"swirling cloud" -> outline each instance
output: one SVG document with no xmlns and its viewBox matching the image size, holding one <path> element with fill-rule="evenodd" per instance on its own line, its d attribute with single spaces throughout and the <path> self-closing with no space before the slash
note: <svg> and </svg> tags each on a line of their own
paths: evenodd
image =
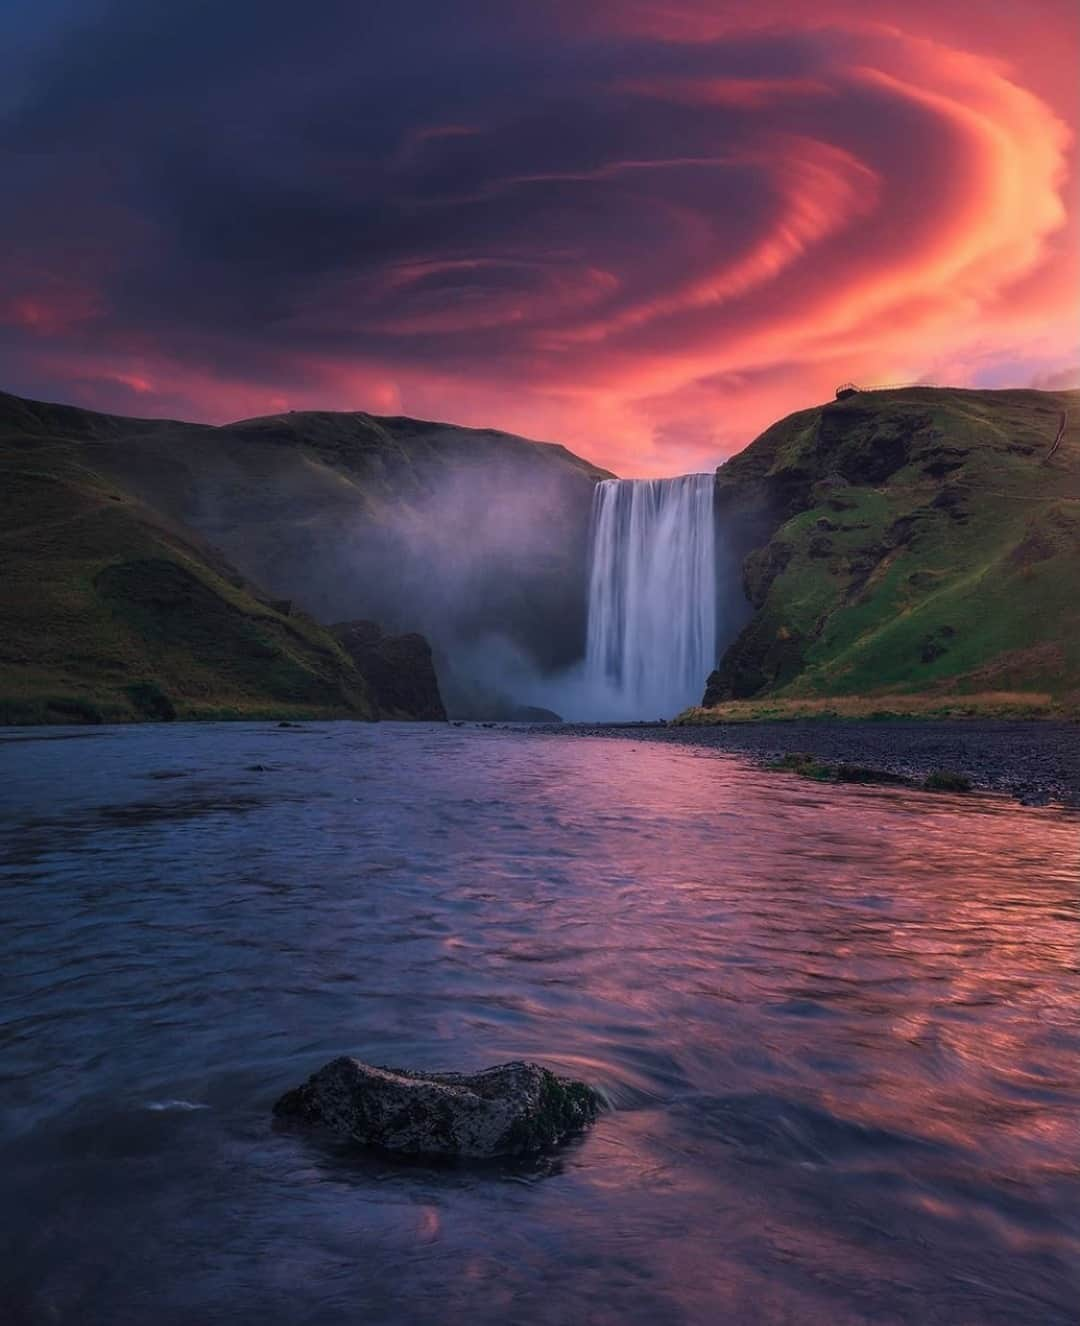
<svg viewBox="0 0 1080 1326">
<path fill-rule="evenodd" d="M 795 5 L 598 0 L 594 5 L 411 1 L 380 14 L 333 1 L 302 17 L 280 0 L 226 0 L 212 7 L 115 0 L 87 27 L 16 27 L 26 74 L 1 109 L 0 146 L 11 200 L 0 215 L 0 340 L 9 388 L 121 410 L 214 419 L 305 406 L 400 411 L 558 438 L 624 473 L 668 473 L 715 464 L 780 413 L 826 397 L 837 380 L 1020 383 L 1064 373 L 1076 347 L 1076 162 L 1061 52 L 1077 54 L 1076 16 L 1053 0 L 1030 4 L 1011 26 L 995 8 L 972 42 L 955 20 L 988 14 L 982 0 L 947 6 L 827 0 L 809 21 Z M 1042 60 L 1027 29 L 1042 23 Z"/>
</svg>

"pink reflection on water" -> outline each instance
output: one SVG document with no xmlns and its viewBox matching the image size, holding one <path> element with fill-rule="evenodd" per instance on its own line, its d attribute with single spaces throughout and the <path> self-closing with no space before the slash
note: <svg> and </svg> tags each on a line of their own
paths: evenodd
<svg viewBox="0 0 1080 1326">
<path fill-rule="evenodd" d="M 956 1247 L 977 1242 L 985 1281 L 1012 1313 L 1041 1292 L 1006 1270 L 1012 1254 L 1057 1259 L 1050 1280 L 1080 1266 L 1080 1213 L 1062 1205 L 1062 1183 L 1080 1194 L 1080 984 L 1077 961 L 1079 825 L 1066 811 L 1024 809 L 1003 800 L 814 785 L 749 769 L 736 761 L 620 740 L 581 742 L 565 761 L 572 797 L 561 803 L 559 829 L 577 845 L 571 912 L 558 896 L 498 949 L 500 968 L 545 962 L 549 981 L 574 980 L 564 1066 L 604 1082 L 614 1101 L 629 1108 L 601 1127 L 585 1179 L 603 1191 L 678 1192 L 702 1222 L 625 1249 L 660 1273 L 689 1319 L 863 1321 L 829 1300 L 839 1280 L 851 1289 L 879 1278 L 930 1283 Z M 652 1033 L 647 1053 L 635 1046 L 633 1031 L 644 1026 Z M 910 1260 L 912 1243 L 927 1247 L 921 1263 Z M 833 1289 L 814 1289 L 824 1266 Z"/>
<path fill-rule="evenodd" d="M 23 1198 L 72 1242 L 64 1263 L 18 1226 L 29 1294 L 80 1275 L 106 1307 L 126 1304 L 133 1276 L 169 1282 L 175 1303 L 252 1301 L 277 1321 L 338 1319 L 468 1322 L 755 1323 L 1069 1323 L 1080 1300 L 1080 818 L 1060 810 L 874 788 L 824 787 L 701 751 L 654 742 L 317 724 L 301 736 L 251 727 L 97 735 L 102 780 L 63 780 L 63 743 L 29 744 L 20 757 L 29 804 L 15 833 L 0 833 L 13 907 L 4 977 L 17 987 L 17 1030 L 5 1061 L 32 1127 L 3 1156 Z M 265 1115 L 274 1093 L 338 1052 L 416 1067 L 475 1067 L 513 1057 L 535 1058 L 600 1085 L 614 1106 L 587 1136 L 530 1172 L 408 1168 L 270 1134 Z M 208 1099 L 210 1110 L 138 1117 L 165 1131 L 146 1168 L 130 1150 L 125 1092 L 147 1099 Z M 102 1289 L 100 1269 L 119 1247 L 131 1257 Z M 198 773 L 161 784 L 145 773 L 184 764 Z M 238 797 L 238 769 L 257 763 L 282 769 L 251 775 Z"/>
</svg>

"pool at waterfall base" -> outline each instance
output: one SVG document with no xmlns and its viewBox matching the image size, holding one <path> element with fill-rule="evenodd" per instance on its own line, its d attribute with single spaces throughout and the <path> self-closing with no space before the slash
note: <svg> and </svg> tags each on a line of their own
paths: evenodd
<svg viewBox="0 0 1080 1326">
<path fill-rule="evenodd" d="M 0 734 L 0 904 L 3 932 L 0 1319 L 9 1324 L 368 1323 L 971 1323 L 1074 1323 L 1080 1295 L 1080 818 L 1065 809 L 901 789 L 810 784 L 714 751 L 632 740 L 413 724 L 251 724 L 19 730 Z M 609 1104 L 594 1127 L 567 1146 L 526 1164 L 403 1163 L 320 1134 L 274 1127 L 273 1100 L 341 1052 L 395 1067 L 472 1070 L 520 1057 L 594 1084 Z"/>
</svg>

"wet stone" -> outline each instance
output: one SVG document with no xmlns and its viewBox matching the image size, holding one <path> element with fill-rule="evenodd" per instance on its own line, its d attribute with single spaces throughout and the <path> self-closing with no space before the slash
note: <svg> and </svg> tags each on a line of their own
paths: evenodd
<svg viewBox="0 0 1080 1326">
<path fill-rule="evenodd" d="M 563 1078 L 534 1063 L 512 1062 L 471 1074 L 444 1072 L 426 1074 L 369 1065 L 344 1055 L 324 1065 L 301 1086 L 286 1093 L 274 1104 L 275 1117 L 327 1128 L 362 1145 L 414 1155 L 444 1155 L 478 1159 L 531 1154 L 551 1147 L 594 1121 L 602 1104 L 599 1095 L 586 1084 Z"/>
</svg>

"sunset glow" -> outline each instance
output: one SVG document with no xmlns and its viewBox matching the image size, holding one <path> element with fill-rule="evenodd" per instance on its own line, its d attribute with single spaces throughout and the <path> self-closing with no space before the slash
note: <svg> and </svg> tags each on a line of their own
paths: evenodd
<svg viewBox="0 0 1080 1326">
<path fill-rule="evenodd" d="M 0 18 L 0 30 L 24 75 L 4 92 L 6 205 L 0 218 L 0 387 L 125 413 L 220 421 L 286 409 L 360 409 L 492 426 L 561 442 L 624 475 L 670 474 L 713 466 L 782 414 L 828 397 L 838 381 L 1004 386 L 1077 385 L 1078 230 L 1075 67 L 1080 46 L 1080 12 L 1070 0 L 787 4 L 700 0 L 443 6 L 416 0 L 373 15 L 333 3 L 299 19 L 289 5 L 236 0 L 215 9 L 121 0 L 75 27 L 59 4 Z"/>
</svg>

